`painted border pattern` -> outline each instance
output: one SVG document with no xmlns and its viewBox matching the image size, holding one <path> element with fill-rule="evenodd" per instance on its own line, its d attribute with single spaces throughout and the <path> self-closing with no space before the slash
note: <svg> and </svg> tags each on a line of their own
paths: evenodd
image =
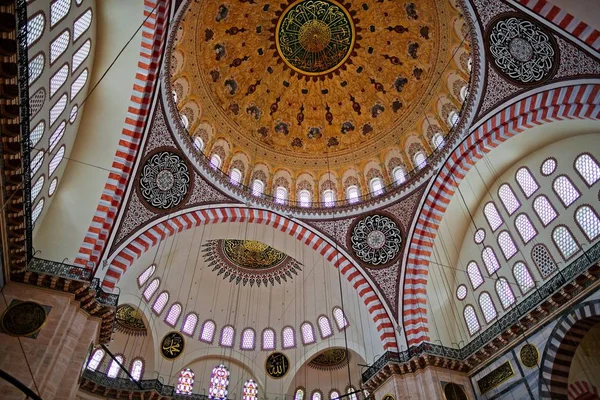
<svg viewBox="0 0 600 400">
<path fill-rule="evenodd" d="M 404 312 L 402 317 L 408 345 L 413 346 L 429 340 L 427 314 L 427 283 L 428 267 L 437 230 L 457 186 L 472 166 L 488 152 L 513 136 L 527 129 L 550 122 L 571 119 L 600 119 L 600 85 L 590 84 L 551 89 L 525 98 L 499 112 L 485 122 L 451 153 L 435 178 L 422 206 L 410 241 L 404 283 L 402 305 Z"/>
<path fill-rule="evenodd" d="M 581 40 L 594 49 L 600 52 L 600 32 L 587 24 L 577 19 L 570 14 L 565 12 L 560 8 L 552 4 L 545 0 L 518 0 L 518 2 L 557 26 Z"/>
<path fill-rule="evenodd" d="M 166 30 L 169 8 L 171 0 L 144 0 L 144 18 L 148 17 L 142 29 L 142 37 L 140 55 L 128 112 L 109 175 L 93 218 L 74 262 L 75 265 L 90 268 L 90 263 L 96 267 L 105 248 L 111 230 L 118 214 L 118 210 L 122 202 L 140 144 L 142 136 L 150 111 L 153 94 L 157 85 L 161 56 L 166 39 Z"/>
<path fill-rule="evenodd" d="M 316 233 L 303 226 L 276 213 L 266 210 L 250 209 L 243 207 L 218 207 L 188 212 L 158 223 L 153 226 L 148 226 L 134 236 L 130 243 L 114 256 L 101 287 L 110 292 L 114 289 L 120 278 L 127 270 L 141 255 L 167 238 L 175 234 L 204 224 L 232 222 L 244 222 L 261 224 L 270 226 L 290 235 L 315 250 L 335 266 L 355 289 L 370 313 L 375 323 L 385 350 L 398 351 L 393 323 L 376 293 L 360 271 L 356 268 L 348 258 Z"/>
</svg>

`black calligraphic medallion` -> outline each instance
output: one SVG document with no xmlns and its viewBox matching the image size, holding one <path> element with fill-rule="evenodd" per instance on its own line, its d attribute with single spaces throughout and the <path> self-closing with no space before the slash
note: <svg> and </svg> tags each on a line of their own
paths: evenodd
<svg viewBox="0 0 600 400">
<path fill-rule="evenodd" d="M 269 355 L 266 360 L 265 365 L 265 369 L 267 374 L 271 377 L 276 379 L 284 377 L 287 373 L 290 365 L 289 360 L 284 354 L 278 352 L 274 352 Z"/>
<path fill-rule="evenodd" d="M 20 302 L 10 306 L 4 313 L 1 320 L 3 330 L 8 334 L 12 336 L 28 336 L 37 333 L 45 323 L 47 314 L 45 308 L 41 305 L 37 303 L 29 301 Z"/>
<path fill-rule="evenodd" d="M 164 336 L 162 341 L 160 350 L 163 357 L 169 360 L 173 360 L 179 357 L 183 353 L 185 345 L 185 341 L 183 335 L 178 332 L 171 332 Z"/>
</svg>

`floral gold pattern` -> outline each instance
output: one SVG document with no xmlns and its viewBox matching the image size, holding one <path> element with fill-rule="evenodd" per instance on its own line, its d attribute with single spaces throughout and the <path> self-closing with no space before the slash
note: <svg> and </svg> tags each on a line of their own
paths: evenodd
<svg viewBox="0 0 600 400">
<path fill-rule="evenodd" d="M 116 313 L 116 329 L 122 333 L 134 336 L 147 336 L 147 331 L 144 322 L 140 315 L 138 310 L 130 305 L 125 304 L 118 307 Z"/>
<path fill-rule="evenodd" d="M 348 364 L 349 360 L 349 353 L 345 349 L 341 348 L 333 348 L 324 351 L 320 353 L 311 360 L 308 364 L 309 367 L 320 370 L 329 371 L 338 369 L 343 367 Z"/>
<path fill-rule="evenodd" d="M 477 381 L 478 386 L 481 394 L 483 394 L 494 388 L 498 386 L 508 379 L 515 375 L 509 360 L 507 361 Z"/>
</svg>

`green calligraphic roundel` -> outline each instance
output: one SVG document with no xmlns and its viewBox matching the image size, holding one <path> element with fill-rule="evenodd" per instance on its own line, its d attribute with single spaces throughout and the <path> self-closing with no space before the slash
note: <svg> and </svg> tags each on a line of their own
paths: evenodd
<svg viewBox="0 0 600 400">
<path fill-rule="evenodd" d="M 169 360 L 173 360 L 177 358 L 182 355 L 185 347 L 185 342 L 184 338 L 182 334 L 174 331 L 169 333 L 165 335 L 160 345 L 160 351 L 163 357 Z"/>
<path fill-rule="evenodd" d="M 290 365 L 289 360 L 283 353 L 275 352 L 269 355 L 266 360 L 265 364 L 265 368 L 266 372 L 270 377 L 275 379 L 282 378 L 286 375 L 289 370 Z"/>
<path fill-rule="evenodd" d="M 321 75 L 329 73 L 340 67 L 349 57 L 354 46 L 355 38 L 355 28 L 351 17 L 346 9 L 340 4 L 332 0 L 298 0 L 290 5 L 283 13 L 278 22 L 276 30 L 276 47 L 281 57 L 289 67 L 305 75 Z"/>
</svg>

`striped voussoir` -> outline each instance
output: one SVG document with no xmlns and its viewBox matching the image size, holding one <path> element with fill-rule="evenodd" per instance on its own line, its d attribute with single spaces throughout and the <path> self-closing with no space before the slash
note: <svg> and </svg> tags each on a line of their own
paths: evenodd
<svg viewBox="0 0 600 400">
<path fill-rule="evenodd" d="M 453 152 L 448 158 L 438 174 L 423 204 L 409 244 L 409 252 L 407 260 L 403 293 L 403 320 L 406 337 L 409 346 L 417 345 L 425 341 L 429 341 L 426 298 L 428 267 L 437 230 L 457 186 L 472 166 L 488 152 L 509 138 L 527 129 L 546 123 L 568 119 L 600 119 L 600 85 L 577 85 L 553 89 L 532 95 L 513 104 L 494 115 L 468 136 Z"/>
<path fill-rule="evenodd" d="M 184 214 L 144 228 L 145 230 L 135 235 L 127 245 L 113 258 L 102 285 L 105 290 L 112 291 L 129 266 L 144 253 L 164 239 L 182 231 L 206 224 L 233 222 L 243 222 L 267 225 L 286 233 L 309 246 L 323 256 L 329 262 L 339 269 L 342 274 L 355 289 L 372 317 L 381 338 L 385 350 L 398 351 L 393 323 L 377 294 L 363 275 L 344 254 L 340 252 L 316 233 L 301 225 L 280 215 L 267 210 L 250 209 L 239 207 L 218 207 L 188 212 Z"/>
<path fill-rule="evenodd" d="M 600 51 L 600 32 L 581 21 L 545 0 L 518 0 L 520 3 L 542 17 L 585 43 L 595 50 Z"/>
<path fill-rule="evenodd" d="M 540 370 L 539 391 L 542 399 L 556 399 L 567 400 L 569 396 L 569 386 L 568 381 L 571 364 L 578 346 L 592 327 L 600 322 L 600 300 L 593 300 L 577 306 L 558 321 L 551 334 L 545 348 Z"/>
<path fill-rule="evenodd" d="M 92 221 L 89 227 L 74 264 L 87 268 L 93 268 L 99 261 L 118 213 L 131 174 L 142 136 L 150 111 L 153 94 L 158 80 L 160 64 L 160 59 L 165 41 L 166 29 L 170 0 L 144 0 L 144 18 L 147 18 L 142 28 L 142 39 L 139 61 L 127 115 L 109 175 Z"/>
<path fill-rule="evenodd" d="M 578 381 L 569 385 L 568 392 L 568 400 L 596 400 L 599 396 L 598 388 L 594 386 L 590 383 L 585 381 Z"/>
</svg>

